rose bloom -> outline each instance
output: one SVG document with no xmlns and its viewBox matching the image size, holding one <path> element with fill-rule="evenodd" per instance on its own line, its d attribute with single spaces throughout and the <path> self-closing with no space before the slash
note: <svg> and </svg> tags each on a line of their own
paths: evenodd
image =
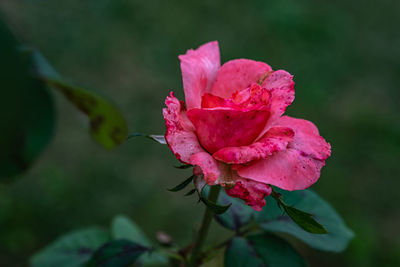
<svg viewBox="0 0 400 267">
<path fill-rule="evenodd" d="M 228 195 L 242 199 L 255 210 L 261 210 L 265 203 L 265 197 L 271 193 L 271 185 L 287 190 L 302 190 L 308 188 L 319 179 L 321 170 L 330 154 L 330 145 L 320 135 L 315 125 L 309 121 L 282 115 L 294 99 L 294 87 L 293 76 L 283 70 L 274 70 L 266 63 L 245 59 L 230 60 L 220 67 L 219 43 L 215 41 L 203 45 L 195 50 L 188 50 L 186 54 L 179 56 L 181 67 L 185 97 L 185 103 L 177 99 L 172 92 L 166 99 L 163 114 L 167 128 L 165 138 L 170 149 L 181 162 L 193 165 L 195 174 L 202 174 L 209 185 L 223 185 Z"/>
</svg>

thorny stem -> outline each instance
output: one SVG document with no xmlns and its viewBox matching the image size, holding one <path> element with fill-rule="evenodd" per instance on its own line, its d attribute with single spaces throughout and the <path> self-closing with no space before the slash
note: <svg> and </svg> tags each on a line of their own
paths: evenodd
<svg viewBox="0 0 400 267">
<path fill-rule="evenodd" d="M 202 247 L 204 243 L 213 217 L 213 213 L 207 206 L 203 216 L 202 222 L 194 243 L 192 252 L 187 266 L 189 267 L 193 267 L 198 266 L 198 258 L 201 252 Z M 220 186 L 212 186 L 209 193 L 208 198 L 210 201 L 215 202 L 217 201 L 220 190 Z"/>
</svg>

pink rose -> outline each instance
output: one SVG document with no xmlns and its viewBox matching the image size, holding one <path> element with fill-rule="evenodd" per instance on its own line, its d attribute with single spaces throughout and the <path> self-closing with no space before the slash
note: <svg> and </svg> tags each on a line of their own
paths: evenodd
<svg viewBox="0 0 400 267">
<path fill-rule="evenodd" d="M 282 115 L 294 99 L 294 87 L 293 76 L 283 70 L 274 71 L 266 63 L 245 59 L 230 60 L 221 67 L 218 42 L 214 41 L 203 45 L 195 50 L 188 50 L 186 54 L 179 56 L 181 67 L 186 104 L 175 97 L 172 91 L 166 100 L 163 114 L 167 129 L 165 138 L 170 149 L 181 162 L 193 165 L 203 173 L 205 181 L 210 185 L 219 184 L 226 187 L 227 194 L 242 199 L 255 210 L 261 210 L 265 203 L 264 197 L 271 193 L 270 184 L 286 190 L 299 190 L 306 189 L 318 180 L 320 172 L 331 152 L 329 144 L 320 135 L 315 125 L 309 121 Z"/>
</svg>

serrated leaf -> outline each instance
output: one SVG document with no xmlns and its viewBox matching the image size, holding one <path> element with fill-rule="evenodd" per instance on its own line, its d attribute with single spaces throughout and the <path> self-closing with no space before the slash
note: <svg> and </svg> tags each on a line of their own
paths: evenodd
<svg viewBox="0 0 400 267">
<path fill-rule="evenodd" d="M 282 198 L 282 195 L 274 190 L 273 190 L 271 194 L 271 196 L 275 199 L 277 204 L 279 208 L 284 210 L 289 217 L 300 227 L 304 230 L 310 233 L 317 234 L 326 234 L 327 232 L 325 228 L 314 219 L 312 214 L 306 212 L 295 208 L 295 207 L 287 205 Z"/>
<path fill-rule="evenodd" d="M 80 267 L 85 265 L 96 250 L 109 240 L 109 232 L 100 228 L 94 227 L 88 229 L 80 230 L 65 234 L 43 249 L 31 257 L 30 262 L 32 267 Z"/>
<path fill-rule="evenodd" d="M 47 85 L 60 91 L 69 102 L 82 112 L 88 116 L 90 123 L 90 134 L 96 141 L 107 149 L 111 149 L 125 141 L 128 134 L 128 128 L 125 119 L 116 106 L 98 95 L 91 91 L 74 85 L 61 77 L 41 54 L 32 49 L 25 49 L 25 52 L 29 52 L 35 63 L 36 72 L 39 78 L 44 81 Z"/>
<path fill-rule="evenodd" d="M 174 187 L 170 189 L 167 190 L 174 192 L 175 192 L 179 191 L 183 189 L 190 183 L 191 183 L 194 178 L 194 176 L 192 176 L 188 178 L 181 183 Z"/>
<path fill-rule="evenodd" d="M 103 267 L 128 266 L 133 263 L 144 253 L 150 249 L 143 246 L 125 239 L 120 239 L 108 242 L 98 249 L 93 255 L 87 265 L 87 267 Z"/>
<path fill-rule="evenodd" d="M 230 203 L 232 204 L 228 211 L 223 214 L 215 215 L 215 219 L 223 226 L 230 229 L 237 231 L 243 226 L 249 223 L 254 216 L 256 212 L 252 208 L 247 205 L 245 205 L 243 201 L 237 198 L 230 197 L 226 194 L 224 190 L 221 190 L 220 195 L 219 193 L 218 203 L 224 204 L 226 205 Z"/>
<path fill-rule="evenodd" d="M 284 240 L 272 235 L 264 233 L 250 236 L 246 238 L 238 237 L 233 238 L 226 249 L 225 254 L 224 267 L 231 267 L 256 266 L 281 267 L 302 267 L 307 266 L 306 262 L 303 259 L 291 246 L 291 245 Z"/>
<path fill-rule="evenodd" d="M 344 250 L 349 242 L 354 236 L 353 232 L 346 226 L 342 219 L 332 207 L 315 193 L 311 190 L 293 191 L 292 192 L 276 189 L 281 194 L 284 201 L 289 205 L 313 215 L 326 229 L 328 233 L 324 235 L 308 233 L 301 228 L 286 214 L 282 213 L 282 210 L 275 204 L 275 200 L 270 197 L 266 198 L 266 205 L 261 212 L 256 213 L 256 219 L 264 230 L 275 232 L 280 232 L 292 235 L 316 249 L 327 251 L 339 252 Z"/>
<path fill-rule="evenodd" d="M 304 230 L 311 233 L 318 234 L 324 234 L 328 233 L 326 229 L 320 224 L 315 220 L 313 219 L 312 214 L 302 211 L 293 207 L 288 206 L 284 206 L 284 209 L 294 222 Z"/>
<path fill-rule="evenodd" d="M 146 247 L 152 246 L 149 240 L 140 228 L 132 221 L 127 217 L 122 215 L 117 215 L 113 220 L 111 224 L 111 237 L 114 239 L 126 239 L 133 242 Z"/>
</svg>

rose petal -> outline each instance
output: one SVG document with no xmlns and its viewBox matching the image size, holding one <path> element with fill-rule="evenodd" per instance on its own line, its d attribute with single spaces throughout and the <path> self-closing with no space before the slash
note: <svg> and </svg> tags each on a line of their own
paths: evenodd
<svg viewBox="0 0 400 267">
<path fill-rule="evenodd" d="M 325 165 L 325 161 L 320 161 L 301 155 L 299 151 L 292 149 L 288 149 L 280 152 L 270 158 L 258 161 L 246 167 L 240 166 L 237 170 L 240 175 L 256 181 L 273 185 L 286 190 L 303 190 L 309 187 L 319 179 L 321 168 Z"/>
<path fill-rule="evenodd" d="M 214 108 L 223 107 L 245 111 L 251 110 L 258 109 L 270 110 L 271 92 L 266 89 L 255 83 L 250 86 L 242 91 L 233 93 L 231 98 L 224 98 L 207 93 L 203 95 L 201 108 Z"/>
<path fill-rule="evenodd" d="M 260 82 L 264 78 L 266 74 L 272 71 L 271 67 L 265 63 L 246 59 L 235 59 L 227 62 L 219 69 L 211 88 L 211 94 L 225 98 L 229 98 L 236 91 L 240 91 L 245 89 L 254 83 Z"/>
<path fill-rule="evenodd" d="M 247 166 L 241 165 L 234 165 L 232 169 L 236 169 L 239 175 L 243 177 L 264 183 L 274 185 L 286 190 L 302 190 L 309 187 L 319 179 L 321 169 L 325 164 L 325 159 L 330 156 L 330 145 L 319 135 L 316 127 L 310 122 L 305 120 L 292 118 L 285 116 L 280 119 L 277 124 L 280 126 L 289 126 L 293 129 L 295 133 L 293 141 L 288 144 L 288 148 L 279 152 L 274 155 L 264 159 L 256 161 Z"/>
<path fill-rule="evenodd" d="M 294 85 L 293 76 L 287 72 L 283 70 L 277 70 L 272 73 L 266 78 L 262 84 L 262 87 L 264 87 L 271 91 L 271 117 L 270 122 L 272 122 L 279 118 L 285 111 L 287 107 L 293 102 L 294 98 Z"/>
<path fill-rule="evenodd" d="M 252 143 L 264 127 L 269 117 L 269 111 L 263 110 L 258 110 L 242 111 L 230 109 L 192 109 L 187 112 L 188 117 L 193 124 L 196 130 L 197 136 L 201 144 L 209 153 L 213 153 L 224 147 L 232 147 L 248 145 Z"/>
<path fill-rule="evenodd" d="M 195 50 L 188 50 L 185 55 L 180 55 L 179 58 L 181 62 L 181 67 L 183 83 L 187 108 L 199 108 L 201 104 L 202 95 L 210 90 L 211 85 L 220 66 L 220 59 L 218 43 L 219 42 L 215 41 L 204 44 Z"/>
<path fill-rule="evenodd" d="M 331 152 L 331 148 L 330 144 L 326 142 L 324 138 L 320 136 L 317 128 L 312 122 L 302 119 L 295 118 L 287 116 L 282 116 L 279 120 L 276 125 L 287 127 L 291 127 L 295 132 L 295 136 L 294 141 L 290 143 L 288 147 L 295 149 L 299 151 L 303 154 L 311 157 L 318 160 L 325 160 L 330 156 Z"/>
<path fill-rule="evenodd" d="M 271 194 L 272 190 L 268 185 L 247 179 L 239 178 L 236 184 L 233 188 L 226 188 L 226 192 L 229 196 L 239 198 L 245 201 L 245 205 L 246 204 L 250 206 L 255 210 L 260 211 L 264 205 L 265 207 L 266 202 L 264 198 Z"/>
<path fill-rule="evenodd" d="M 231 99 L 226 99 L 216 96 L 215 96 L 211 94 L 207 93 L 203 95 L 202 100 L 201 107 L 204 108 L 213 108 L 224 107 L 241 110 L 242 108 L 238 105 L 234 103 Z"/>
<path fill-rule="evenodd" d="M 204 176 L 204 180 L 210 185 L 219 184 L 231 183 L 232 178 L 231 173 L 228 166 L 215 160 L 209 153 L 205 152 L 200 152 L 193 155 L 190 160 L 191 164 L 200 167 L 202 172 Z M 199 170 L 194 169 L 195 172 Z"/>
<path fill-rule="evenodd" d="M 292 129 L 287 127 L 273 127 L 258 141 L 248 146 L 234 147 L 226 147 L 219 150 L 213 154 L 214 158 L 220 161 L 231 164 L 242 164 L 247 163 L 254 160 L 262 159 L 266 158 L 274 153 L 282 150 L 286 148 L 289 142 L 293 140 L 294 133 Z"/>
<path fill-rule="evenodd" d="M 163 114 L 165 121 L 167 130 L 165 136 L 166 141 L 168 145 L 171 150 L 175 155 L 177 159 L 185 163 L 190 164 L 190 159 L 193 154 L 204 151 L 199 143 L 195 133 L 193 126 L 186 116 L 186 112 L 184 107 L 174 95 L 172 91 L 166 99 L 165 103 L 167 107 L 163 109 Z"/>
<path fill-rule="evenodd" d="M 255 108 L 259 106 L 263 106 L 270 110 L 271 92 L 265 88 L 262 88 L 259 84 L 255 83 L 253 84 L 247 88 L 239 92 L 239 91 L 232 94 L 232 98 L 234 103 L 244 108 Z"/>
</svg>

